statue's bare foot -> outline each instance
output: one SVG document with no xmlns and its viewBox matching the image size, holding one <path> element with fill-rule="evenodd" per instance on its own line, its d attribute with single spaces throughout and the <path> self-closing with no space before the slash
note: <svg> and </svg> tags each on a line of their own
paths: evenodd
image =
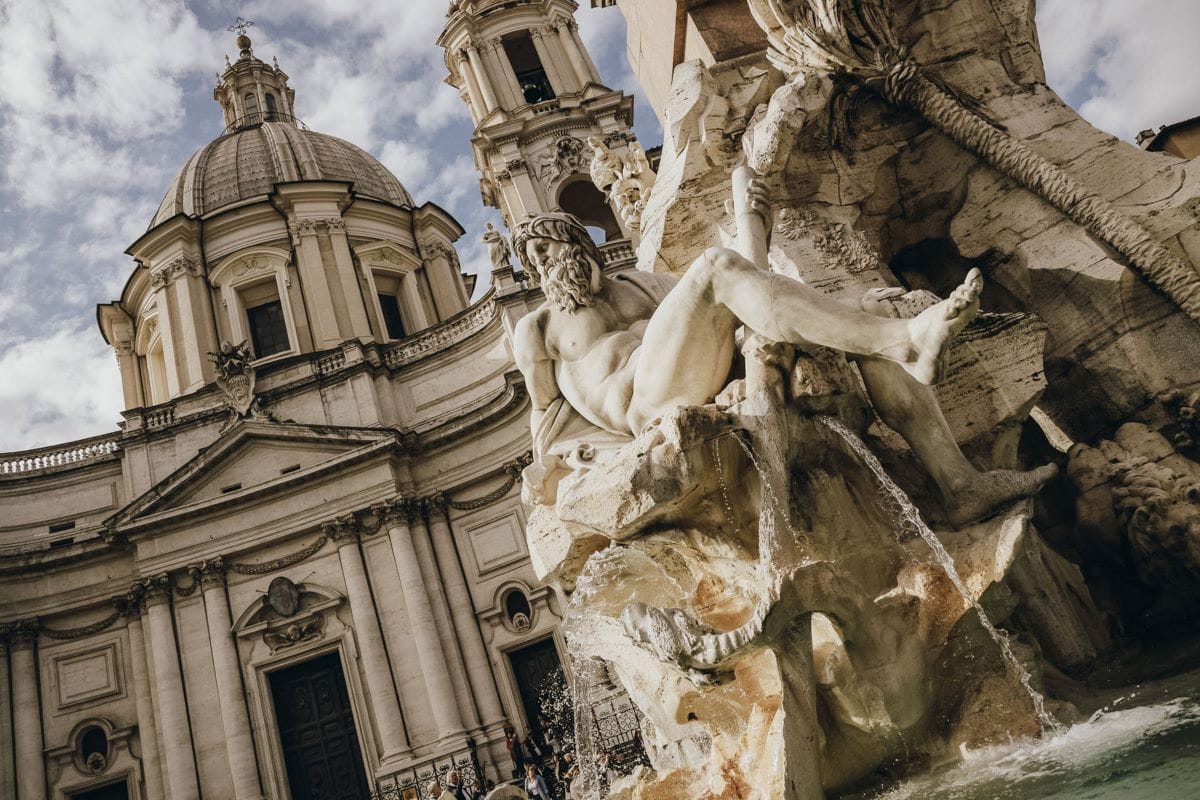
<svg viewBox="0 0 1200 800">
<path fill-rule="evenodd" d="M 943 377 L 945 353 L 952 339 L 979 313 L 979 298 L 983 285 L 982 275 L 978 269 L 972 269 L 962 284 L 946 299 L 927 309 L 909 322 L 909 330 L 916 356 L 902 365 L 918 382 L 927 385 L 935 384 Z"/>
<path fill-rule="evenodd" d="M 997 470 L 977 473 L 955 489 L 946 500 L 948 520 L 957 528 L 988 516 L 1017 500 L 1035 495 L 1044 485 L 1058 474 L 1058 467 L 1052 463 L 1027 471 Z"/>
</svg>

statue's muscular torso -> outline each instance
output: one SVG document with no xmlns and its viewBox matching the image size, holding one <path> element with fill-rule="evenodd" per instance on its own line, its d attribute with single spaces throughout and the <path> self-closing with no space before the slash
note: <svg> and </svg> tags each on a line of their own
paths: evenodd
<svg viewBox="0 0 1200 800">
<path fill-rule="evenodd" d="M 544 410 L 559 394 L 578 412 L 592 423 L 614 432 L 631 433 L 628 417 L 638 353 L 647 324 L 658 305 L 677 280 L 671 276 L 636 271 L 603 278 L 591 305 L 569 314 L 548 301 L 519 321 L 516 332 L 518 361 L 530 390 L 535 411 Z"/>
</svg>

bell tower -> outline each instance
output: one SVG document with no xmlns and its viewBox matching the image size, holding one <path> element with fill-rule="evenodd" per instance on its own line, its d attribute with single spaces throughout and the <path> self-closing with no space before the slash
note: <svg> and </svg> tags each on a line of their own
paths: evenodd
<svg viewBox="0 0 1200 800">
<path fill-rule="evenodd" d="M 450 4 L 446 25 L 437 43 L 444 49 L 449 84 L 458 90 L 476 125 L 472 143 L 484 203 L 499 209 L 509 228 L 531 215 L 560 209 L 579 217 L 602 242 L 629 237 L 636 232 L 623 218 L 608 186 L 596 186 L 590 171 L 593 147 L 601 145 L 620 159 L 635 141 L 632 129 L 633 97 L 605 87 L 579 35 L 574 14 L 579 5 L 573 0 L 456 0 Z"/>
</svg>

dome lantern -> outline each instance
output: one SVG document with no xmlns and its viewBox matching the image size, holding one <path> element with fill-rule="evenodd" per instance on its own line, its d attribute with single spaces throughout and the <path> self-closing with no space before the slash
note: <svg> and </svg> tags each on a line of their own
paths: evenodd
<svg viewBox="0 0 1200 800">
<path fill-rule="evenodd" d="M 226 69 L 219 77 L 214 90 L 214 98 L 222 107 L 226 132 L 241 130 L 268 122 L 281 122 L 296 123 L 293 111 L 294 91 L 288 86 L 288 77 L 275 61 L 271 66 L 254 56 L 251 39 L 245 32 L 253 23 L 239 18 L 228 30 L 237 33 L 235 43 L 239 50 L 239 58 L 232 63 L 226 57 Z"/>
</svg>

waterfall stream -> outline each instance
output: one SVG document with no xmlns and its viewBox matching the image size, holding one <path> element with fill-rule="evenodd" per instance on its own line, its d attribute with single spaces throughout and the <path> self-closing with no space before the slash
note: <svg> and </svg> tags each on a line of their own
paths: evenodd
<svg viewBox="0 0 1200 800">
<path fill-rule="evenodd" d="M 1028 693 L 1043 732 L 1062 734 L 1066 729 L 1046 710 L 1044 698 L 1032 685 L 1031 676 L 1012 650 L 1007 635 L 995 627 L 980 604 L 974 599 L 958 572 L 953 560 L 943 544 L 923 520 L 919 511 L 904 492 L 888 475 L 879 460 L 867 447 L 864 441 L 836 417 L 822 416 L 816 420 L 840 436 L 871 472 L 885 495 L 900 527 L 918 534 L 932 550 L 936 559 L 967 605 L 975 610 L 982 625 L 999 649 L 1006 664 Z"/>
</svg>

